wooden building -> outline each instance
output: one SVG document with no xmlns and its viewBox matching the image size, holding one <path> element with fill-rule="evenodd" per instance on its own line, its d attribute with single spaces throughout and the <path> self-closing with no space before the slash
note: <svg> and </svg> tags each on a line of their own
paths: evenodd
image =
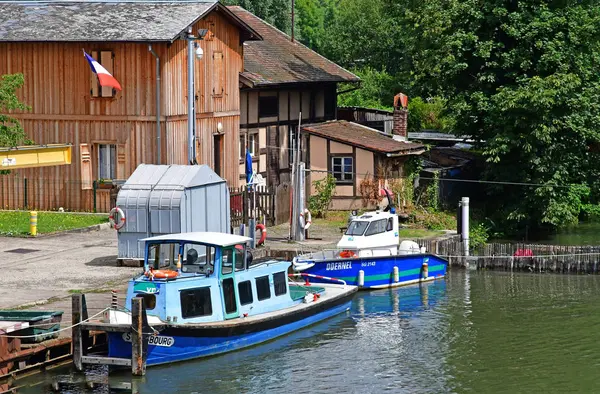
<svg viewBox="0 0 600 394">
<path fill-rule="evenodd" d="M 307 162 L 306 167 L 310 169 L 310 174 L 307 180 L 307 193 L 314 193 L 313 181 L 323 179 L 330 172 L 336 180 L 336 189 L 330 208 L 334 210 L 347 210 L 363 208 L 362 196 L 360 192 L 360 183 L 369 176 L 375 178 L 379 176 L 382 169 L 391 177 L 399 178 L 405 175 L 403 165 L 408 157 L 420 155 L 425 152 L 425 147 L 421 144 L 407 141 L 402 139 L 359 124 L 342 120 L 338 120 L 317 124 L 302 126 L 302 147 L 307 153 Z"/>
<path fill-rule="evenodd" d="M 25 85 L 19 92 L 20 97 L 32 110 L 12 114 L 20 120 L 27 134 L 36 144 L 69 143 L 74 145 L 73 165 L 13 171 L 8 175 L 0 177 L 0 202 L 3 208 L 24 208 L 23 197 L 30 208 L 50 210 L 60 207 L 71 210 L 91 210 L 106 211 L 110 209 L 109 190 L 92 190 L 95 179 L 126 180 L 140 163 L 188 164 L 187 109 L 187 32 L 194 34 L 200 29 L 209 29 L 203 41 L 197 41 L 204 53 L 203 59 L 195 60 L 195 89 L 197 162 L 209 164 L 234 187 L 239 182 L 238 151 L 239 147 L 240 101 L 239 76 L 243 69 L 244 42 L 261 39 L 261 35 L 226 7 L 215 1 L 133 2 L 89 2 L 83 1 L 55 2 L 0 2 L 0 74 L 24 73 Z M 122 91 L 100 87 L 81 50 L 95 57 L 121 83 Z M 156 72 L 157 57 L 161 71 Z"/>
<path fill-rule="evenodd" d="M 249 41 L 244 44 L 244 71 L 240 74 L 241 100 L 240 111 L 239 170 L 240 182 L 245 180 L 244 156 L 247 147 L 253 157 L 253 169 L 265 177 L 269 185 L 277 185 L 290 181 L 290 171 L 293 158 L 294 140 L 297 135 L 298 125 L 302 123 L 315 123 L 336 119 L 337 97 L 338 84 L 343 82 L 350 83 L 360 82 L 358 77 L 296 41 L 266 22 L 240 7 L 232 6 L 228 8 L 262 37 L 261 41 Z"/>
</svg>

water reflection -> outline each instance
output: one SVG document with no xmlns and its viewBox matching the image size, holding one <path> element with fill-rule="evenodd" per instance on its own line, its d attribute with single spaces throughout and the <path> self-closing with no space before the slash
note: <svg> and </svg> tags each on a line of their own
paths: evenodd
<svg viewBox="0 0 600 394">
<path fill-rule="evenodd" d="M 422 385 L 423 381 L 430 381 L 435 371 L 439 371 L 444 360 L 443 329 L 443 315 L 434 310 L 446 298 L 446 282 L 442 281 L 408 287 L 358 293 L 354 299 L 350 311 L 320 324 L 257 347 L 206 359 L 150 368 L 144 378 L 133 378 L 125 371 L 108 373 L 105 367 L 88 369 L 85 375 L 74 373 L 71 368 L 63 368 L 45 375 L 38 375 L 36 385 L 19 392 L 52 392 L 52 388 L 69 393 L 123 393 L 176 392 L 189 393 L 200 392 L 223 393 L 242 392 L 261 393 L 293 390 L 294 394 L 337 391 L 352 392 L 378 392 L 385 389 L 415 393 L 437 391 L 445 386 L 444 379 L 437 379 L 437 383 Z"/>
</svg>

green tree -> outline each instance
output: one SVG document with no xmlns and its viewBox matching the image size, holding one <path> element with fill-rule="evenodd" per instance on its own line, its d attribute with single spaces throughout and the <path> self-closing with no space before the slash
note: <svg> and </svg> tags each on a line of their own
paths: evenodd
<svg viewBox="0 0 600 394">
<path fill-rule="evenodd" d="M 338 106 L 356 106 L 388 110 L 392 111 L 394 92 L 394 78 L 385 71 L 378 71 L 369 67 L 352 70 L 355 74 L 361 78 L 361 83 L 359 89 L 342 94 L 338 96 Z M 353 86 L 344 86 L 345 89 Z"/>
<path fill-rule="evenodd" d="M 407 11 L 404 23 L 409 32 L 404 46 L 410 56 L 414 72 L 414 86 L 423 94 L 445 96 L 458 129 L 473 136 L 487 160 L 486 179 L 510 181 L 542 185 L 514 187 L 500 186 L 489 188 L 494 202 L 493 209 L 500 217 L 521 224 L 565 225 L 577 221 L 582 204 L 600 191 L 598 184 L 600 169 L 600 75 L 598 67 L 600 56 L 600 5 L 595 1 L 559 0 L 554 1 L 538 0 L 519 2 L 504 0 L 432 0 L 414 3 Z"/>
<path fill-rule="evenodd" d="M 23 74 L 12 74 L 0 76 L 0 146 L 7 147 L 29 144 L 33 143 L 27 137 L 21 125 L 18 120 L 7 114 L 12 111 L 17 110 L 25 110 L 30 109 L 18 99 L 16 92 L 24 85 L 24 78 Z"/>
</svg>

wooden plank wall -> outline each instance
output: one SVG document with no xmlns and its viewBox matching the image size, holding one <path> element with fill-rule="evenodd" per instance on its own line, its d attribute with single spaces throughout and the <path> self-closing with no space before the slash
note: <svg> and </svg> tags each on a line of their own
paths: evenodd
<svg viewBox="0 0 600 394">
<path fill-rule="evenodd" d="M 80 190 L 81 172 L 79 144 L 110 143 L 124 145 L 126 156 L 124 179 L 128 177 L 140 163 L 156 163 L 156 92 L 155 59 L 145 43 L 0 43 L 0 75 L 21 72 L 25 77 L 25 83 L 18 96 L 31 107 L 30 111 L 14 114 L 21 120 L 27 134 L 36 144 L 73 143 L 72 165 L 13 171 L 10 177 L 0 177 L 1 207 L 6 208 L 22 208 L 24 193 L 23 178 L 28 177 L 28 199 L 32 208 L 49 209 L 93 210 L 93 193 L 89 190 Z M 209 28 L 211 32 L 205 41 L 200 42 L 204 50 L 204 59 L 196 61 L 198 156 L 198 162 L 213 165 L 212 135 L 217 132 L 217 122 L 223 123 L 225 162 L 223 174 L 233 187 L 238 185 L 239 113 L 239 72 L 243 70 L 242 48 L 238 28 L 232 25 L 217 12 L 213 12 L 194 26 L 194 32 L 199 28 Z M 187 53 L 185 40 L 177 40 L 172 45 L 154 44 L 153 48 L 161 58 L 161 81 L 162 163 L 187 164 Z M 92 72 L 82 53 L 82 48 L 88 52 L 106 50 L 114 52 L 114 75 L 124 89 L 112 98 L 91 98 Z M 222 94 L 213 95 L 213 56 L 214 52 L 223 53 L 224 73 L 217 83 L 223 85 Z M 99 191 L 97 205 L 100 210 L 109 209 L 108 191 Z M 92 148 L 93 176 L 97 179 L 97 155 Z"/>
</svg>

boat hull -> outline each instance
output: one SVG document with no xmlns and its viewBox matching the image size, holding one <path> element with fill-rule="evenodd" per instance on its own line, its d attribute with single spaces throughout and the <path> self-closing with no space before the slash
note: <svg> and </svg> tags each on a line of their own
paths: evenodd
<svg viewBox="0 0 600 394">
<path fill-rule="evenodd" d="M 336 299 L 319 301 L 299 313 L 294 313 L 246 324 L 221 326 L 181 325 L 172 325 L 160 328 L 157 336 L 149 336 L 149 341 L 146 365 L 149 366 L 194 359 L 211 356 L 238 350 L 263 343 L 330 318 L 349 310 L 351 306 L 351 299 L 356 291 L 350 291 Z M 109 357 L 131 358 L 131 345 L 129 333 L 109 333 Z"/>
<path fill-rule="evenodd" d="M 344 280 L 347 284 L 357 286 L 362 289 L 374 289 L 400 286 L 434 280 L 446 276 L 448 261 L 432 254 L 412 254 L 407 255 L 368 257 L 345 259 L 305 260 L 301 260 L 294 268 L 299 272 Z M 328 280 L 315 277 L 309 277 L 310 282 L 321 283 L 327 283 Z M 364 273 L 364 283 L 359 283 L 359 273 L 362 269 Z M 398 267 L 398 281 L 395 281 L 394 272 L 394 267 Z M 427 271 L 423 270 L 425 262 L 427 266 Z"/>
</svg>

